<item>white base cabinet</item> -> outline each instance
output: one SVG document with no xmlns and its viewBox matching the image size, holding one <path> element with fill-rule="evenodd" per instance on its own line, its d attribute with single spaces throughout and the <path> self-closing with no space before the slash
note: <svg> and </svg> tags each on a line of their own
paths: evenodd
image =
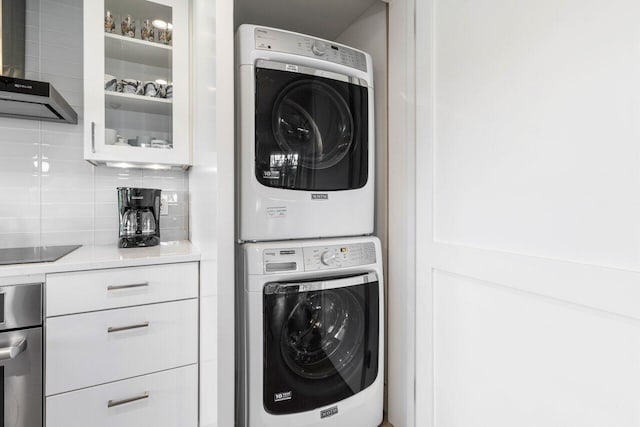
<svg viewBox="0 0 640 427">
<path fill-rule="evenodd" d="M 46 411 L 47 427 L 179 427 L 197 426 L 198 402 L 198 371 L 197 364 L 170 370 L 49 397 L 46 400 Z"/>
<path fill-rule="evenodd" d="M 46 283 L 45 365 L 46 427 L 105 426 L 196 427 L 198 416 L 198 262 L 54 274 L 48 275 Z"/>
<path fill-rule="evenodd" d="M 50 395 L 91 386 L 143 374 L 196 363 L 198 356 L 198 306 L 197 299 L 186 300 L 51 318 L 47 319 L 46 342 L 47 379 L 46 394 Z"/>
<path fill-rule="evenodd" d="M 47 306 L 47 317 L 155 303 L 192 298 L 198 298 L 198 266 L 196 262 L 128 268 L 86 271 L 52 274 L 47 276 L 46 296 Z"/>
</svg>

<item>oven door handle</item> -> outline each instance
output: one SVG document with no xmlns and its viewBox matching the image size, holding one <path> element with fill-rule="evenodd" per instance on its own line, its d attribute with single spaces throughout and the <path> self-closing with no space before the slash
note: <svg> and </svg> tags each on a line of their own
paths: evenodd
<svg viewBox="0 0 640 427">
<path fill-rule="evenodd" d="M 14 359 L 26 349 L 27 345 L 26 338 L 23 338 L 17 345 L 8 347 L 0 348 L 0 361 L 9 360 Z"/>
</svg>

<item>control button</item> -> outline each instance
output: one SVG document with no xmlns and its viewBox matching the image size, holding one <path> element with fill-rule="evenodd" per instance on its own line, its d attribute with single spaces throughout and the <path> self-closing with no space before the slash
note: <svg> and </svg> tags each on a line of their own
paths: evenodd
<svg viewBox="0 0 640 427">
<path fill-rule="evenodd" d="M 329 265 L 335 260 L 336 256 L 334 252 L 332 251 L 324 251 L 321 256 L 321 263 L 328 266 Z"/>
<path fill-rule="evenodd" d="M 325 43 L 321 41 L 315 41 L 312 45 L 311 49 L 314 54 L 318 56 L 321 56 L 325 55 L 329 47 L 328 44 Z"/>
</svg>

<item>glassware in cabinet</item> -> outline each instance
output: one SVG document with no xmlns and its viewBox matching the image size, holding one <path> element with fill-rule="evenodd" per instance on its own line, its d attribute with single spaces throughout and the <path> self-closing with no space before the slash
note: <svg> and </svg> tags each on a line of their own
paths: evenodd
<svg viewBox="0 0 640 427">
<path fill-rule="evenodd" d="M 106 0 L 102 1 L 85 0 L 85 113 L 86 120 L 85 131 L 88 141 L 85 146 L 85 158 L 95 164 L 153 166 L 165 165 L 188 167 L 191 163 L 189 134 L 188 67 L 188 10 L 186 1 L 173 0 L 143 1 Z M 102 26 L 88 27 L 88 22 L 97 22 L 98 12 Z"/>
</svg>

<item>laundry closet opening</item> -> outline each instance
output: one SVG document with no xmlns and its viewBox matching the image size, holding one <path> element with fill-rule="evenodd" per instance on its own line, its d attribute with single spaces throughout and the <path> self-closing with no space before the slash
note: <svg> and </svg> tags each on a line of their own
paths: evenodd
<svg viewBox="0 0 640 427">
<path fill-rule="evenodd" d="M 237 81 L 252 80 L 255 87 L 255 109 L 265 109 L 253 118 L 240 107 L 236 114 L 236 120 L 254 120 L 256 144 L 248 158 L 239 155 L 240 126 L 236 138 L 237 174 L 244 177 L 243 168 L 252 168 L 255 182 L 260 184 L 261 193 L 289 190 L 288 197 L 296 191 L 313 201 L 311 211 L 305 203 L 306 215 L 284 205 L 267 206 L 253 195 L 249 201 L 244 199 L 249 187 L 257 188 L 255 183 L 245 187 L 241 179 L 236 181 L 237 206 L 251 204 L 264 210 L 265 224 L 244 217 L 244 210 L 239 208 L 236 217 L 237 241 L 261 241 L 361 235 L 371 233 L 380 239 L 380 255 L 385 277 L 387 269 L 388 166 L 387 102 L 388 36 L 388 4 L 379 0 L 354 0 L 347 2 L 319 0 L 303 2 L 288 0 L 236 0 L 234 4 L 234 26 L 236 33 L 245 24 L 298 33 L 326 41 L 309 46 L 314 55 L 341 58 L 356 70 L 364 70 L 368 64 L 360 51 L 370 54 L 373 77 L 369 83 L 365 77 L 344 78 L 331 73 L 330 67 L 321 70 L 303 69 L 304 65 L 289 64 L 262 58 L 253 62 L 250 77 L 238 70 Z M 373 224 L 352 220 L 358 214 L 357 192 L 351 190 L 370 187 L 373 194 Z M 278 51 L 277 46 L 270 41 L 271 34 L 252 34 L 251 42 L 265 51 Z M 344 205 L 352 208 L 340 213 L 345 221 L 334 221 L 329 232 L 321 213 L 341 209 Z M 277 231 L 270 224 L 270 218 L 295 217 L 296 230 L 287 227 Z M 370 153 L 374 175 L 365 168 L 353 168 L 353 164 L 362 165 Z M 293 71 L 304 74 L 304 81 L 292 81 L 286 75 Z M 238 57 L 240 38 L 236 36 L 236 65 L 245 59 Z M 370 126 L 362 124 L 369 111 L 374 111 Z M 373 133 L 375 141 L 369 154 L 366 140 Z M 236 104 L 241 105 L 244 101 L 236 87 Z M 387 281 L 383 281 L 384 286 L 382 302 L 388 297 Z M 384 371 L 387 384 L 386 348 L 384 344 Z M 288 399 L 287 390 L 280 390 L 280 399 Z M 343 196 L 348 202 L 340 204 L 334 201 Z M 298 39 L 291 39 L 292 46 L 301 43 Z M 258 46 L 260 37 L 264 37 L 263 46 Z M 242 256 L 235 267 L 241 269 Z M 295 261 L 287 259 L 288 266 Z"/>
</svg>

